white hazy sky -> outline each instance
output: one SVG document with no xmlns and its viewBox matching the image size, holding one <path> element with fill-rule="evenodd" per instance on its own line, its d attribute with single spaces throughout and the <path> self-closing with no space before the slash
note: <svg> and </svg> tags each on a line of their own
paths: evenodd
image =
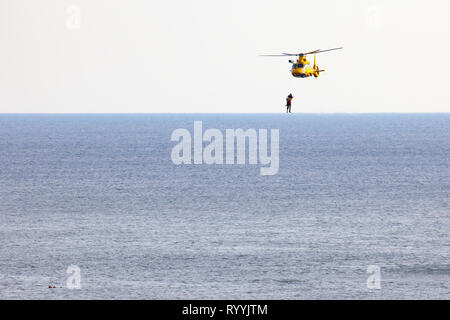
<svg viewBox="0 0 450 320">
<path fill-rule="evenodd" d="M 450 112 L 449 76 L 450 72 L 450 2 L 442 0 L 395 0 L 324 0 L 314 1 L 176 0 L 0 0 L 0 113 L 45 112 L 53 113 L 178 112 L 284 112 L 285 96 L 292 91 L 294 97 L 293 112 Z M 318 55 L 318 64 L 328 70 L 318 78 L 297 79 L 290 76 L 288 59 L 257 57 L 265 53 L 295 52 L 344 46 L 344 50 Z M 77 7 L 81 18 L 77 20 Z"/>
</svg>

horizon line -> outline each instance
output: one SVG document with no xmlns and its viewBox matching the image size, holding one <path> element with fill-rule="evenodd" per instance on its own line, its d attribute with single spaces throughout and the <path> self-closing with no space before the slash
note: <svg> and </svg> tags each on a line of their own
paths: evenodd
<svg viewBox="0 0 450 320">
<path fill-rule="evenodd" d="M 0 112 L 0 115 L 199 115 L 197 114 L 206 115 L 279 115 L 286 114 L 286 112 L 267 112 L 251 113 L 235 112 L 237 113 L 227 112 L 222 113 L 220 112 L 173 112 L 169 113 L 165 112 L 112 112 L 108 113 L 104 112 L 100 112 L 96 113 L 92 112 L 4 112 Z M 318 113 L 310 112 L 304 112 L 290 113 L 290 115 L 384 115 L 418 114 L 416 115 L 425 114 L 450 114 L 450 111 L 437 111 L 435 112 L 316 112 Z"/>
</svg>

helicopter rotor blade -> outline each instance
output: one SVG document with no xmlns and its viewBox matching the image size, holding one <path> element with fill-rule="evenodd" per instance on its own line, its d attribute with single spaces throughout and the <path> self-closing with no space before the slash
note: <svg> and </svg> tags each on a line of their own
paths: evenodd
<svg viewBox="0 0 450 320">
<path fill-rule="evenodd" d="M 295 56 L 304 55 L 315 54 L 325 52 L 336 50 L 343 49 L 343 47 L 337 47 L 339 48 L 335 48 L 327 49 L 323 50 L 319 49 L 312 51 L 304 53 L 292 54 L 294 53 L 283 53 L 283 55 L 288 56 Z"/>
<path fill-rule="evenodd" d="M 302 54 L 305 55 L 313 54 L 321 52 L 321 50 L 319 49 L 309 52 L 305 53 Z"/>
<path fill-rule="evenodd" d="M 331 51 L 336 50 L 343 49 L 343 47 L 339 47 L 337 48 L 326 49 L 324 50 L 318 49 L 310 52 L 304 53 L 302 54 L 304 55 L 315 54 Z"/>
<path fill-rule="evenodd" d="M 283 53 L 281 54 L 272 54 L 258 55 L 261 56 L 278 57 L 296 56 L 300 55 L 298 54 L 293 54 Z"/>
<path fill-rule="evenodd" d="M 259 55 L 262 56 L 279 57 L 298 56 L 302 56 L 306 55 L 313 54 L 321 53 L 330 51 L 343 49 L 343 47 L 339 47 L 337 48 L 326 49 L 324 50 L 318 49 L 310 52 L 304 53 L 285 53 L 273 55 Z"/>
<path fill-rule="evenodd" d="M 343 49 L 343 47 L 337 47 L 339 48 L 334 48 L 330 49 L 320 50 L 321 49 L 311 52 L 314 53 L 319 53 L 326 52 L 330 51 Z"/>
</svg>

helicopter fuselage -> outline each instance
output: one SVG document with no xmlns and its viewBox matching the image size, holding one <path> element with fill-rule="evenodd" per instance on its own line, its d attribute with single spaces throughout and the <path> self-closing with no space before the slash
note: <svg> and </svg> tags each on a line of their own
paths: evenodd
<svg viewBox="0 0 450 320">
<path fill-rule="evenodd" d="M 297 61 L 295 62 L 291 60 L 290 61 L 292 64 L 291 72 L 292 76 L 299 78 L 305 78 L 313 76 L 317 78 L 319 76 L 320 72 L 319 68 L 316 64 L 316 57 L 314 57 L 314 64 L 312 67 L 309 62 L 304 55 L 300 55 Z"/>
</svg>

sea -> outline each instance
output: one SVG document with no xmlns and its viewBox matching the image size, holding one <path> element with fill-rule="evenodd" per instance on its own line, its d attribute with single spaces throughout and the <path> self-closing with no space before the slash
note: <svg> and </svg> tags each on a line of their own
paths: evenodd
<svg viewBox="0 0 450 320">
<path fill-rule="evenodd" d="M 376 299 L 450 299 L 450 114 L 1 114 L 0 119 L 0 299 Z M 279 171 L 273 175 L 260 175 L 260 164 L 175 164 L 170 155 L 177 142 L 170 139 L 175 129 L 183 128 L 193 133 L 194 121 L 202 121 L 203 129 L 213 128 L 225 133 L 225 129 L 277 129 L 279 133 Z"/>
</svg>

